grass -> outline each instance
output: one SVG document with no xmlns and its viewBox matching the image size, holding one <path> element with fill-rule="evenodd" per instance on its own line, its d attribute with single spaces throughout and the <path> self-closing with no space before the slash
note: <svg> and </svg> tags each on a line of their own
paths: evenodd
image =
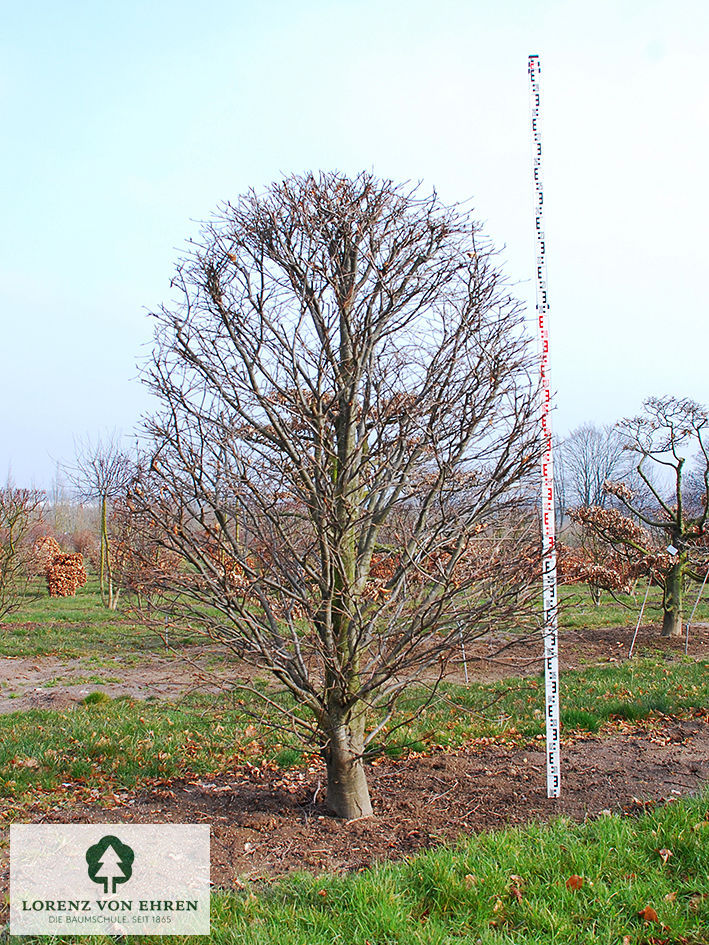
<svg viewBox="0 0 709 945">
<path fill-rule="evenodd" d="M 127 698 L 111 699 L 105 693 L 95 692 L 88 695 L 80 706 L 64 711 L 29 710 L 0 717 L 0 796 L 13 800 L 13 806 L 36 801 L 41 792 L 60 792 L 62 786 L 84 786 L 101 790 L 128 789 L 152 779 L 204 774 L 222 770 L 250 758 L 270 744 L 269 733 L 263 733 L 258 747 L 247 734 L 249 719 L 240 711 L 193 700 L 182 707 L 164 703 L 135 702 Z"/>
<path fill-rule="evenodd" d="M 81 705 L 65 710 L 32 710 L 0 716 L 0 794 L 15 811 L 27 805 L 38 791 L 47 794 L 68 783 L 106 792 L 131 788 L 153 778 L 216 774 L 247 760 L 267 760 L 285 770 L 308 761 L 300 746 L 255 724 L 234 700 L 223 697 L 190 697 L 174 703 L 116 698 L 90 693 Z M 459 747 L 478 737 L 528 741 L 543 738 L 544 682 L 540 676 L 467 686 L 443 684 L 434 703 L 425 707 L 426 692 L 414 687 L 403 696 L 391 727 L 404 723 L 389 739 L 371 747 L 397 758 L 408 753 Z M 709 678 L 706 661 L 655 656 L 564 672 L 561 678 L 562 729 L 566 732 L 597 732 L 614 719 L 637 721 L 656 713 L 681 713 L 709 706 Z M 130 654 L 144 660 L 159 638 L 143 629 L 134 627 L 126 615 L 112 613 L 102 608 L 94 579 L 76 598 L 35 600 L 21 613 L 2 642 L 1 651 L 18 655 L 30 649 L 63 657 L 89 654 L 87 661 L 116 664 Z M 78 677 L 101 684 L 103 674 Z M 47 618 L 48 624 L 27 621 L 28 615 Z M 605 624 L 611 618 L 609 604 L 602 605 Z"/>
<path fill-rule="evenodd" d="M 74 597 L 50 598 L 40 580 L 26 595 L 21 608 L 5 619 L 0 636 L 0 656 L 51 656 L 64 659 L 91 658 L 100 664 L 118 654 L 126 662 L 139 660 L 147 654 L 165 649 L 160 636 L 153 630 L 141 625 L 131 615 L 129 605 L 124 601 L 117 611 L 109 611 L 101 602 L 97 576 L 90 573 L 86 586 L 78 589 Z M 184 635 L 183 643 L 201 642 L 202 638 Z"/>
<path fill-rule="evenodd" d="M 564 821 L 477 835 L 410 860 L 349 876 L 295 875 L 269 886 L 250 885 L 240 894 L 217 890 L 213 898 L 213 943 L 260 945 L 317 945 L 335 943 L 354 945 L 473 943 L 480 945 L 553 945 L 594 942 L 610 945 L 686 945 L 709 945 L 709 796 L 678 802 L 638 819 L 610 817 L 579 825 Z M 250 760 L 291 768 L 309 760 L 297 746 L 255 724 L 237 703 L 226 698 L 189 697 L 177 704 L 110 697 L 97 691 L 65 712 L 33 710 L 0 716 L 0 795 L 7 820 L 17 820 L 31 806 L 74 804 L 78 788 L 97 796 L 141 786 L 153 779 L 214 775 Z M 561 678 L 562 725 L 565 732 L 601 732 L 616 720 L 638 721 L 660 713 L 680 714 L 709 706 L 709 664 L 680 657 L 656 656 L 564 672 Z M 437 702 L 424 708 L 425 691 L 414 688 L 405 694 L 394 723 L 406 722 L 384 749 L 395 758 L 412 751 L 456 748 L 475 738 L 543 740 L 543 680 L 542 676 L 466 686 L 442 684 Z M 2 656 L 52 655 L 61 659 L 83 657 L 99 666 L 128 658 L 142 660 L 161 647 L 158 636 L 133 625 L 128 614 L 106 612 L 99 602 L 94 581 L 74 599 L 34 599 L 8 625 L 0 646 Z M 637 614 L 607 600 L 596 609 L 588 596 L 572 589 L 578 604 L 563 611 L 564 627 L 629 625 Z M 660 921 L 646 923 L 637 915 L 651 905 Z M 571 874 L 584 878 L 580 890 L 566 888 Z M 113 941 L 102 937 L 81 937 L 86 944 Z M 657 851 L 672 850 L 666 863 Z M 701 608 L 695 619 L 708 618 Z"/>
<path fill-rule="evenodd" d="M 560 609 L 560 626 L 565 629 L 634 626 L 639 616 L 647 585 L 639 584 L 635 596 L 619 593 L 616 600 L 607 592 L 603 592 L 600 606 L 594 605 L 589 590 L 584 586 L 562 586 L 559 591 Z M 652 587 L 649 594 L 642 621 L 643 625 L 653 623 L 660 627 L 662 620 L 662 590 L 658 587 Z M 709 589 L 705 588 L 704 597 L 698 604 L 693 620 L 697 622 L 709 622 Z M 698 587 L 691 585 L 685 593 L 683 620 L 688 620 L 697 599 Z"/>
<path fill-rule="evenodd" d="M 124 681 L 118 677 L 113 676 L 101 676 L 94 674 L 89 676 L 58 676 L 41 684 L 43 688 L 54 688 L 60 686 L 70 686 L 85 685 L 90 683 L 96 685 L 102 685 L 114 683 L 120 684 Z"/>
<path fill-rule="evenodd" d="M 325 876 L 294 875 L 267 887 L 251 884 L 239 894 L 216 891 L 212 898 L 212 932 L 208 940 L 215 945 L 360 945 L 585 945 L 650 945 L 707 945 L 709 941 L 709 796 L 674 802 L 637 818 L 610 816 L 579 825 L 562 819 L 547 825 L 535 824 L 471 836 L 453 847 L 442 847 L 402 863 L 388 864 L 355 875 Z M 101 936 L 81 938 L 86 945 L 109 945 L 111 938 Z M 205 938 L 162 938 L 162 942 L 205 942 Z M 580 889 L 566 885 L 572 875 L 581 878 Z M 658 921 L 645 921 L 640 914 L 651 917 L 648 907 L 655 911 Z"/>
<path fill-rule="evenodd" d="M 95 691 L 86 696 L 81 702 L 86 706 L 108 703 L 112 700 L 104 691 Z"/>
<path fill-rule="evenodd" d="M 118 611 L 109 611 L 101 604 L 97 576 L 90 573 L 87 585 L 79 590 L 74 598 L 49 598 L 41 580 L 28 592 L 21 608 L 1 625 L 5 632 L 0 635 L 0 656 L 54 656 L 60 658 L 84 657 L 101 664 L 119 654 L 125 662 L 141 660 L 147 653 L 163 650 L 162 640 L 156 632 L 141 625 L 131 616 L 130 601 L 123 599 Z M 576 586 L 560 588 L 560 626 L 565 629 L 624 626 L 635 625 L 645 589 L 640 586 L 637 596 L 620 595 L 617 602 L 605 591 L 600 607 L 594 605 L 587 587 Z M 643 622 L 659 624 L 661 617 L 661 590 L 652 587 Z M 709 591 L 700 603 L 695 614 L 695 621 L 709 621 Z M 696 589 L 685 594 L 686 616 L 691 612 L 696 596 Z M 203 638 L 185 635 L 182 643 L 201 643 Z"/>
<path fill-rule="evenodd" d="M 614 664 L 586 668 L 562 673 L 560 681 L 560 703 L 562 707 L 562 730 L 598 731 L 604 723 L 617 719 L 640 720 L 656 713 L 679 713 L 706 707 L 709 703 L 709 662 L 679 657 L 670 662 L 661 657 L 648 657 Z M 389 750 L 415 742 L 438 747 L 457 747 L 472 737 L 503 735 L 532 739 L 543 734 L 544 679 L 539 676 L 525 679 L 510 678 L 489 685 L 475 684 L 466 687 L 444 684 L 441 688 L 441 701 L 422 711 L 406 728 L 406 734 L 396 737 Z M 422 693 L 413 689 L 402 698 L 399 713 L 414 716 Z"/>
<path fill-rule="evenodd" d="M 76 785 L 107 792 L 133 788 L 150 779 L 218 774 L 250 760 L 262 764 L 264 760 L 286 769 L 309 761 L 299 748 L 251 719 L 235 701 L 222 697 L 193 696 L 177 703 L 138 701 L 125 697 L 112 699 L 103 693 L 89 694 L 81 705 L 65 710 L 32 710 L 0 716 L 0 795 L 14 811 L 45 793 Z M 426 694 L 422 689 L 410 690 L 402 700 L 396 722 L 412 719 L 396 733 L 385 749 L 394 758 L 409 752 L 460 747 L 472 739 L 496 737 L 516 741 L 543 738 L 543 679 L 508 679 L 488 685 L 442 685 L 439 702 L 422 709 Z M 562 674 L 561 688 L 563 731 L 598 731 L 607 722 L 619 719 L 639 720 L 657 713 L 681 713 L 709 706 L 709 664 L 680 658 L 670 663 L 654 657 Z"/>
</svg>

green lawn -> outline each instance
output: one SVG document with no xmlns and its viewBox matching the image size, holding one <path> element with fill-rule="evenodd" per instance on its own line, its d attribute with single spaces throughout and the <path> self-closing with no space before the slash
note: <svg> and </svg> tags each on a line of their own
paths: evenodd
<svg viewBox="0 0 709 945">
<path fill-rule="evenodd" d="M 131 611 L 132 598 L 123 599 L 117 611 L 111 612 L 102 605 L 99 594 L 97 577 L 90 573 L 87 585 L 79 589 L 75 597 L 49 598 L 42 582 L 38 581 L 26 595 L 21 608 L 0 625 L 0 656 L 32 656 L 51 655 L 59 658 L 96 657 L 122 655 L 129 660 L 162 648 L 162 640 L 156 631 L 142 626 Z M 595 607 L 585 586 L 560 587 L 560 628 L 635 626 L 645 592 L 644 586 L 639 588 L 636 600 L 628 595 L 619 595 L 619 602 L 604 592 L 601 606 Z M 653 587 L 649 596 L 642 624 L 655 623 L 659 628 L 661 621 L 661 591 Z M 705 601 L 699 602 L 694 621 L 709 621 L 709 590 Z M 686 594 L 686 614 L 688 618 L 696 599 L 696 589 Z M 181 642 L 197 644 L 204 639 L 199 636 L 181 634 Z"/>
<path fill-rule="evenodd" d="M 98 659 L 119 655 L 128 660 L 142 658 L 145 654 L 163 649 L 164 645 L 160 635 L 154 630 L 141 625 L 131 610 L 134 599 L 123 600 L 115 612 L 104 607 L 100 599 L 98 577 L 90 573 L 86 586 L 78 589 L 74 597 L 50 598 L 42 582 L 38 580 L 25 597 L 21 607 L 0 625 L 0 656 L 52 656 L 64 659 L 94 657 Z M 200 642 L 201 637 L 182 634 L 180 640 L 186 643 Z"/>
<path fill-rule="evenodd" d="M 215 774 L 257 757 L 287 767 L 303 761 L 298 747 L 253 721 L 233 699 L 223 697 L 191 697 L 176 703 L 114 699 L 99 694 L 66 711 L 33 710 L 0 716 L 0 798 L 15 813 L 41 792 L 50 792 L 69 782 L 109 791 L 134 787 L 149 778 Z M 506 740 L 529 741 L 543 733 L 543 679 L 509 679 L 489 685 L 442 685 L 434 703 L 423 709 L 428 693 L 420 688 L 408 691 L 392 724 L 411 718 L 382 748 L 395 757 L 408 751 L 458 747 L 471 739 L 498 736 Z M 681 713 L 709 705 L 709 664 L 680 657 L 670 662 L 657 656 L 565 673 L 561 681 L 562 726 L 565 731 L 596 731 L 613 719 L 639 720 L 655 713 Z"/>
<path fill-rule="evenodd" d="M 297 876 L 235 894 L 224 890 L 213 895 L 213 942 L 291 945 L 356 945 L 472 943 L 479 945 L 537 945 L 598 942 L 604 945 L 709 945 L 709 797 L 675 803 L 638 819 L 610 817 L 580 825 L 564 821 L 472 836 L 454 848 L 441 848 L 410 860 L 350 876 Z M 218 774 L 257 757 L 285 767 L 303 762 L 296 745 L 256 724 L 234 698 L 189 697 L 178 704 L 94 695 L 69 711 L 26 711 L 0 716 L 0 797 L 6 823 L 24 819 L 29 803 L 49 806 L 70 800 L 77 787 L 95 791 L 98 796 L 135 788 L 153 778 Z M 655 714 L 680 714 L 709 706 L 708 661 L 659 654 L 566 672 L 561 677 L 562 723 L 565 731 L 603 731 L 619 719 L 639 720 Z M 412 750 L 458 747 L 478 737 L 531 741 L 543 733 L 543 677 L 539 676 L 480 685 L 441 685 L 435 701 L 425 708 L 426 691 L 412 688 L 402 700 L 394 724 L 409 720 L 382 749 L 395 757 Z M 52 655 L 63 659 L 121 657 L 144 659 L 161 649 L 159 636 L 136 625 L 127 612 L 111 613 L 101 606 L 94 581 L 73 599 L 31 599 L 4 629 L 0 652 L 5 655 Z M 628 611 L 605 599 L 599 609 L 579 589 L 564 589 L 563 627 L 633 625 L 641 602 Z M 660 921 L 645 923 L 637 914 L 649 905 Z M 571 874 L 584 878 L 580 890 L 566 888 Z M 111 939 L 83 937 L 74 941 L 109 943 Z M 665 863 L 659 850 L 673 851 Z"/>
<path fill-rule="evenodd" d="M 208 940 L 216 945 L 406 945 L 590 945 L 651 945 L 707 945 L 709 941 L 709 796 L 678 801 L 638 818 L 611 816 L 578 825 L 565 820 L 469 836 L 453 848 L 442 847 L 402 863 L 385 865 L 350 876 L 295 875 L 269 886 L 250 886 L 238 894 L 216 891 L 212 900 L 212 933 Z M 88 945 L 109 945 L 113 940 L 104 936 L 78 939 Z M 206 938 L 162 938 L 166 942 L 205 942 Z"/>
<path fill-rule="evenodd" d="M 618 593 L 616 601 L 608 592 L 603 592 L 600 606 L 595 605 L 587 588 L 581 585 L 559 587 L 560 610 L 560 627 L 569 629 L 624 626 L 635 626 L 638 619 L 647 588 L 646 584 L 638 584 L 635 596 Z M 652 624 L 656 625 L 659 633 L 662 621 L 662 590 L 657 587 L 652 587 L 649 593 L 642 620 L 643 625 Z M 698 604 L 693 620 L 697 622 L 709 622 L 709 587 L 705 587 L 703 598 Z M 699 587 L 691 584 L 685 593 L 684 604 L 684 621 L 689 618 L 697 600 Z"/>
<path fill-rule="evenodd" d="M 76 783 L 108 791 L 130 788 L 149 778 L 218 773 L 257 754 L 285 767 L 303 762 L 300 746 L 257 725 L 232 698 L 191 697 L 174 704 L 93 695 L 87 704 L 63 711 L 33 710 L 0 716 L 0 795 L 11 808 L 20 809 L 38 792 L 50 792 L 63 783 Z M 412 750 L 457 747 L 477 737 L 533 740 L 543 732 L 543 680 L 541 676 L 509 679 L 487 685 L 441 685 L 433 703 L 425 707 L 427 692 L 417 687 L 404 695 L 391 727 L 408 720 L 390 739 L 372 747 L 397 756 Z M 561 682 L 562 725 L 565 731 L 597 731 L 615 718 L 639 720 L 653 713 L 678 713 L 709 706 L 709 678 L 706 661 L 658 655 L 562 673 Z M 134 625 L 127 614 L 113 614 L 100 606 L 95 579 L 73 599 L 33 599 L 6 629 L 0 651 L 17 655 L 28 651 L 65 657 L 82 655 L 98 661 L 119 653 L 123 658 L 146 659 L 151 651 L 163 652 L 156 634 Z M 601 608 L 607 624 L 614 613 L 606 601 Z M 580 609 L 593 605 L 586 599 Z"/>
</svg>

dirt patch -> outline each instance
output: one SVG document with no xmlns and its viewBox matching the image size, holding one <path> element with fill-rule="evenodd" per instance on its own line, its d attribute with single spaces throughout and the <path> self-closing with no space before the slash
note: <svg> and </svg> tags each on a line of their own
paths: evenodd
<svg viewBox="0 0 709 945">
<path fill-rule="evenodd" d="M 225 652 L 196 646 L 183 655 L 159 653 L 150 654 L 139 662 L 128 662 L 120 657 L 106 657 L 99 666 L 91 658 L 66 661 L 51 657 L 0 657 L 0 714 L 36 708 L 47 709 L 62 709 L 78 703 L 93 691 L 101 691 L 113 698 L 126 695 L 135 699 L 175 700 L 193 691 L 219 692 L 227 684 L 233 669 Z"/>
<path fill-rule="evenodd" d="M 533 676 L 544 668 L 541 642 L 516 639 L 513 635 L 492 634 L 465 648 L 469 681 L 485 682 L 515 676 Z M 624 627 L 565 629 L 560 632 L 559 649 L 561 671 L 580 669 L 593 664 L 612 662 L 622 662 L 627 659 L 635 629 L 633 625 Z M 633 654 L 638 657 L 659 653 L 676 656 L 684 654 L 685 638 L 662 639 L 657 625 L 647 624 L 639 629 Z M 688 655 L 695 659 L 709 658 L 709 624 L 696 624 L 691 627 Z M 459 658 L 446 678 L 459 682 L 465 679 L 464 666 Z"/>
<path fill-rule="evenodd" d="M 44 822 L 210 822 L 212 829 L 212 880 L 221 887 L 235 887 L 245 878 L 265 879 L 294 870 L 327 871 L 359 870 L 379 861 L 400 858 L 471 832 L 565 815 L 578 821 L 608 810 L 642 811 L 648 803 L 671 799 L 696 790 L 709 781 L 709 724 L 707 719 L 665 720 L 606 737 L 589 737 L 576 740 L 562 750 L 563 794 L 557 801 L 546 798 L 543 742 L 527 748 L 488 747 L 474 752 L 442 753 L 395 762 L 382 759 L 368 770 L 375 815 L 374 819 L 344 822 L 331 818 L 324 805 L 322 769 L 286 773 L 248 768 L 209 780 L 176 780 L 123 799 L 117 808 L 80 805 L 41 817 Z"/>
<path fill-rule="evenodd" d="M 228 686 L 238 667 L 237 663 L 224 649 L 210 645 L 189 648 L 185 653 L 154 653 L 139 662 L 127 661 L 119 657 L 106 658 L 100 665 L 89 658 L 68 661 L 50 657 L 0 657 L 0 714 L 35 708 L 62 709 L 79 702 L 91 692 L 101 690 L 113 698 L 126 695 L 136 699 L 175 700 L 192 691 L 217 692 Z M 467 678 L 471 682 L 485 682 L 515 676 L 529 676 L 540 672 L 543 666 L 542 649 L 540 640 L 519 639 L 510 634 L 491 634 L 466 647 Z M 600 663 L 625 661 L 635 628 L 631 626 L 622 628 L 599 628 L 561 631 L 560 640 L 560 659 L 562 671 Z M 684 652 L 684 639 L 667 640 L 660 637 L 657 626 L 647 625 L 640 629 L 635 648 L 637 657 L 659 652 L 678 656 Z M 709 658 L 709 624 L 697 624 L 692 629 L 689 652 L 693 658 Z M 465 669 L 459 657 L 450 664 L 446 677 L 450 682 L 465 683 Z M 430 681 L 431 675 L 426 673 L 422 678 Z"/>
</svg>

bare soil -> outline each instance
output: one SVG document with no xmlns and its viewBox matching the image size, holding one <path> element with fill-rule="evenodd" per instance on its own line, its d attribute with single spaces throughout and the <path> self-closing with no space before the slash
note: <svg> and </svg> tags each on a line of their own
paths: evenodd
<svg viewBox="0 0 709 945">
<path fill-rule="evenodd" d="M 113 698 L 126 695 L 139 700 L 153 699 L 174 700 L 195 691 L 217 692 L 227 687 L 232 668 L 221 652 L 216 653 L 210 648 L 191 647 L 185 654 L 155 653 L 138 662 L 124 660 L 120 657 L 107 657 L 98 666 L 93 658 L 62 660 L 55 657 L 0 657 L 0 714 L 36 708 L 62 709 L 81 702 L 90 692 L 101 691 Z"/>
<path fill-rule="evenodd" d="M 112 697 L 127 695 L 133 698 L 175 700 L 193 691 L 214 692 L 227 688 L 236 667 L 224 659 L 223 651 L 211 646 L 190 648 L 185 654 L 156 653 L 139 662 L 126 661 L 119 657 L 108 658 L 98 665 L 91 658 L 67 661 L 51 657 L 0 657 L 0 714 L 33 708 L 62 709 L 79 702 L 93 691 L 102 691 Z M 469 681 L 487 682 L 508 677 L 534 675 L 542 670 L 542 654 L 539 642 L 501 634 L 490 634 L 466 648 L 466 667 L 459 659 L 449 666 L 445 677 L 451 681 L 464 682 L 466 668 Z M 626 660 L 635 627 L 622 628 L 590 628 L 562 631 L 560 638 L 560 670 L 578 669 L 593 664 Z M 645 625 L 639 632 L 634 653 L 639 656 L 652 652 L 679 654 L 684 652 L 684 639 L 661 639 L 657 625 Z M 697 624 L 692 626 L 689 653 L 694 658 L 709 658 L 709 624 Z"/>
<path fill-rule="evenodd" d="M 208 781 L 175 779 L 122 798 L 112 807 L 79 804 L 41 816 L 44 822 L 210 822 L 212 829 L 212 880 L 216 886 L 238 888 L 245 879 L 264 880 L 295 870 L 344 872 L 364 869 L 379 861 L 397 859 L 475 831 L 549 819 L 561 815 L 578 820 L 612 811 L 632 814 L 700 788 L 709 781 L 709 716 L 682 720 L 664 718 L 645 725 L 630 725 L 615 735 L 583 737 L 565 745 L 562 751 L 563 786 L 561 799 L 546 798 L 543 741 L 520 749 L 493 745 L 455 753 L 437 753 L 396 762 L 382 759 L 368 768 L 375 817 L 343 823 L 329 815 L 324 804 L 324 771 L 316 766 L 297 773 L 246 767 Z"/>
<path fill-rule="evenodd" d="M 479 640 L 466 654 L 469 680 L 485 682 L 513 676 L 530 676 L 543 670 L 543 657 L 539 644 L 530 643 L 529 639 L 517 640 L 510 635 L 493 634 Z M 559 648 L 560 671 L 580 669 L 595 664 L 623 661 L 627 659 L 635 630 L 634 626 L 567 629 L 560 631 Z M 659 653 L 678 655 L 685 653 L 685 638 L 661 638 L 659 625 L 649 624 L 639 628 L 633 655 L 639 657 Z M 688 655 L 695 659 L 709 658 L 709 624 L 692 624 L 688 650 Z M 461 682 L 464 678 L 464 667 L 460 661 L 448 677 Z"/>
</svg>

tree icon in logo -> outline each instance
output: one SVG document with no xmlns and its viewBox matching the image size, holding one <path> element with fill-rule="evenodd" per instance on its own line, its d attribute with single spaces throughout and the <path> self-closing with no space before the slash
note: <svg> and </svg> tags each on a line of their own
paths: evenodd
<svg viewBox="0 0 709 945">
<path fill-rule="evenodd" d="M 107 835 L 86 850 L 86 859 L 88 866 L 88 875 L 92 881 L 103 884 L 105 894 L 115 893 L 117 884 L 127 883 L 132 874 L 132 866 L 134 859 L 134 850 L 112 835 Z"/>
</svg>

